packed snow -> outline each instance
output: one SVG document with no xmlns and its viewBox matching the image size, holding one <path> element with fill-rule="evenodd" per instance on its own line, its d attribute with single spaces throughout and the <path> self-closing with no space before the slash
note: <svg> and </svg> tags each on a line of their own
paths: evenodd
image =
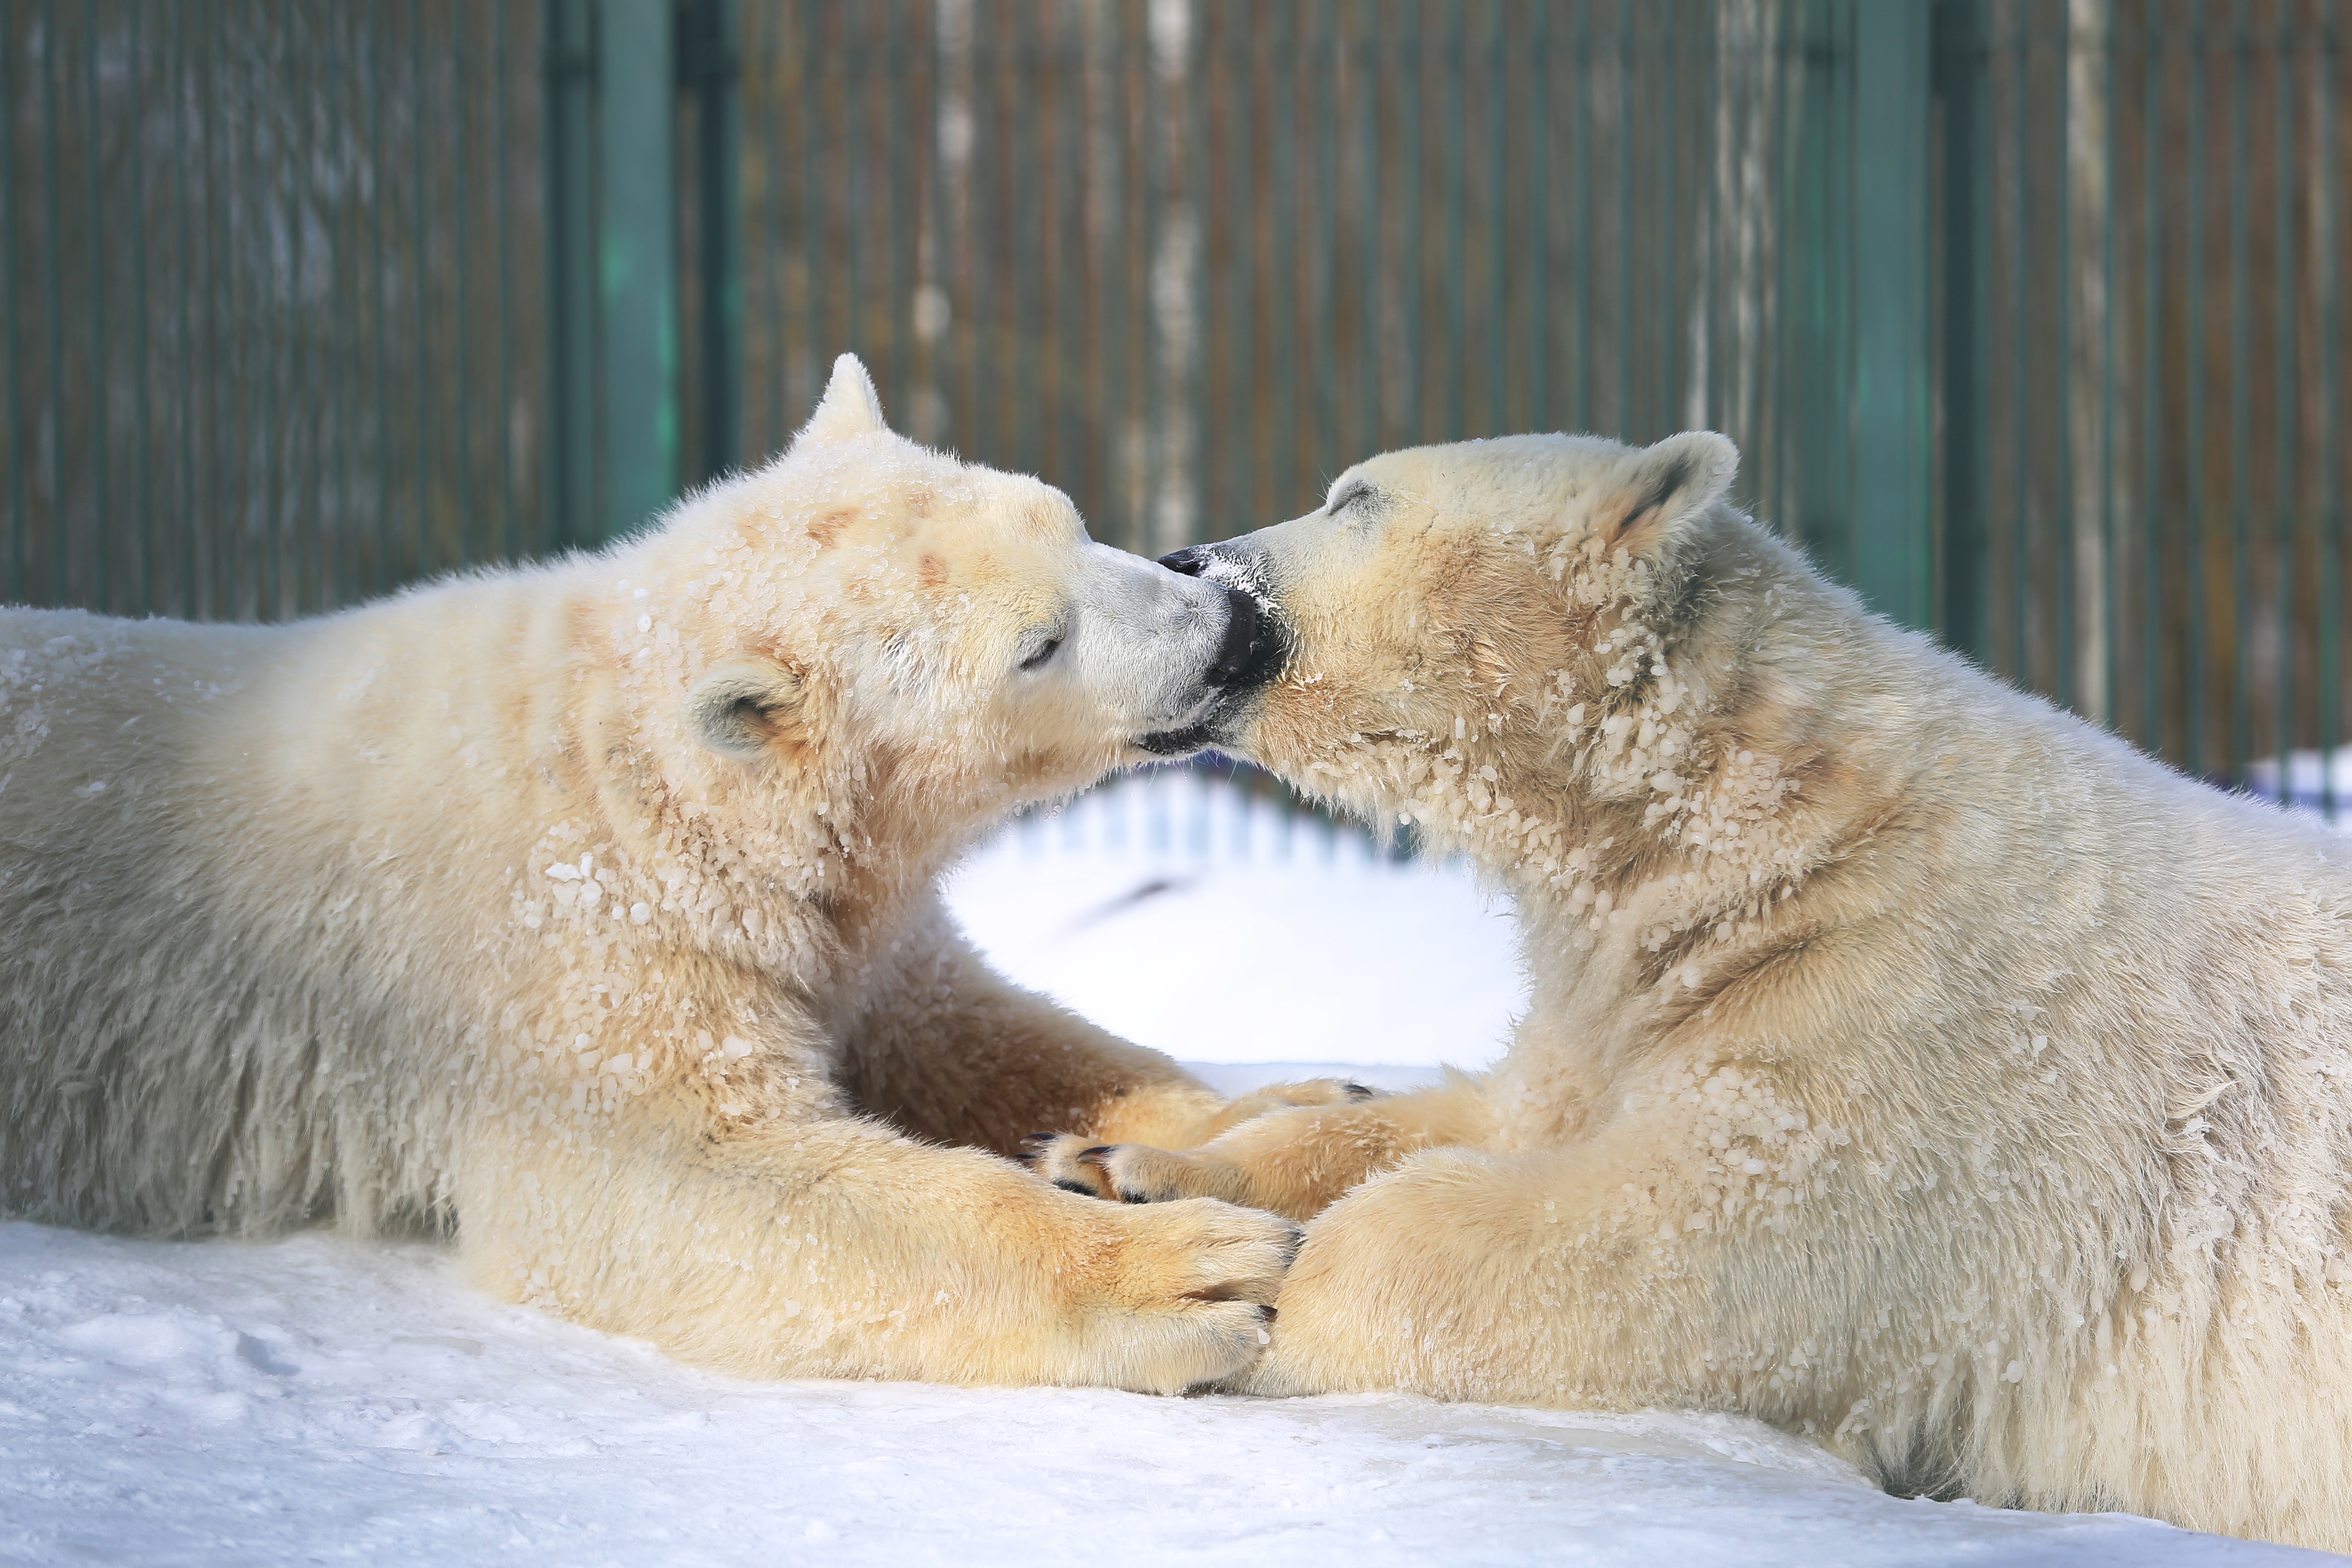
<svg viewBox="0 0 2352 1568">
<path fill-rule="evenodd" d="M 2248 1564 L 2333 1560 L 2113 1515 L 2057 1517 L 1888 1498 L 1810 1444 L 1735 1417 L 1684 1413 L 1609 1415 L 1441 1405 L 1404 1396 L 1166 1399 L 1097 1390 L 969 1391 L 912 1384 L 738 1382 L 678 1366 L 650 1348 L 487 1300 L 466 1287 L 446 1248 L 306 1234 L 264 1244 L 135 1242 L 0 1224 L 0 1561 L 158 1563 L 1023 1563 L 1075 1551 L 1129 1563 L 1766 1564 Z M 1057 819 L 1018 826 L 966 865 L 951 889 L 955 908 L 1003 967 L 1129 1036 L 1179 1054 L 1223 1088 L 1337 1070 L 1397 1088 L 1495 1056 L 1521 994 L 1503 905 L 1456 868 L 1394 862 L 1363 837 L 1290 818 L 1195 775 L 1175 772 L 1090 797 Z"/>
</svg>

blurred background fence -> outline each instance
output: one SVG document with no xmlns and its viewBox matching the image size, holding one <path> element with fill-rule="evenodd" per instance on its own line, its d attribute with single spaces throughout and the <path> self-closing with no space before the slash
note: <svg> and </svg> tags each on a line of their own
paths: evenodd
<svg viewBox="0 0 2352 1568">
<path fill-rule="evenodd" d="M 0 0 L 1 585 L 11 601 L 211 617 L 277 618 L 334 606 L 456 565 L 592 544 L 636 526 L 685 485 L 778 451 L 842 348 L 866 354 L 895 419 L 920 437 L 1062 484 L 1105 538 L 1150 554 L 1306 511 L 1346 464 L 1390 446 L 1530 428 L 1589 429 L 1643 442 L 1693 425 L 1726 429 L 1745 453 L 1738 496 L 1883 609 L 2204 775 L 2335 804 L 2324 755 L 2346 735 L 2344 208 L 2352 139 L 2343 9 L 2325 0 Z"/>
</svg>

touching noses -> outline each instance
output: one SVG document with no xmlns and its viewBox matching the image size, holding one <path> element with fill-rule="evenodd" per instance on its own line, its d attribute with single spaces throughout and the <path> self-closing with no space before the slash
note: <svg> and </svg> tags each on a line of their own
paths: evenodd
<svg viewBox="0 0 2352 1568">
<path fill-rule="evenodd" d="M 1213 659 L 1204 673 L 1204 681 L 1213 688 L 1224 689 L 1258 685 L 1271 678 L 1281 658 L 1281 645 L 1254 596 L 1226 584 L 1219 584 L 1229 610 L 1225 629 Z M 1195 544 L 1160 557 L 1160 564 L 1180 574 L 1195 578 L 1203 577 L 1213 556 L 1212 547 Z"/>
</svg>

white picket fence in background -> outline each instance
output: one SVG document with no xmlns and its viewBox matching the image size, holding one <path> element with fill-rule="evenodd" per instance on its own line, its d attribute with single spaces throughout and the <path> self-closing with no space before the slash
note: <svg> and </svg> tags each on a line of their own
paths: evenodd
<svg viewBox="0 0 2352 1568">
<path fill-rule="evenodd" d="M 1412 860 L 1393 840 L 1383 844 L 1360 824 L 1286 803 L 1275 784 L 1213 764 L 1189 763 L 1148 768 L 1113 779 L 1057 807 L 1026 814 L 1007 829 L 1008 839 L 1027 858 L 1369 867 Z"/>
<path fill-rule="evenodd" d="M 1031 858 L 1369 867 L 1409 863 L 1417 858 L 1409 840 L 1379 837 L 1364 825 L 1286 801 L 1273 781 L 1219 764 L 1196 763 L 1147 768 L 1112 779 L 1056 807 L 1025 814 L 1005 830 L 1005 841 Z M 2299 750 L 2289 756 L 2285 804 L 2294 810 L 2321 814 L 2327 798 L 2321 752 Z M 2352 831 L 2352 745 L 2333 752 L 2330 765 L 2336 825 Z M 2246 793 L 2274 803 L 2280 799 L 2280 770 L 2274 757 L 2251 763 Z"/>
</svg>

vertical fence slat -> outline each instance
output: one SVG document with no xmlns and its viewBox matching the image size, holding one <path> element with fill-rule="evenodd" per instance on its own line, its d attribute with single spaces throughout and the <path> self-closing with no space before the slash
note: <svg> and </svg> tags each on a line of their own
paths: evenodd
<svg viewBox="0 0 2352 1568">
<path fill-rule="evenodd" d="M 108 356 L 106 269 L 100 263 L 106 247 L 103 189 L 104 132 L 99 80 L 100 18 L 96 4 L 82 5 L 82 90 L 86 127 L 82 153 L 88 226 L 85 240 L 89 264 L 85 274 L 89 289 L 90 342 L 89 354 L 91 452 L 89 464 L 93 526 L 87 531 L 91 553 L 88 602 L 102 609 L 112 607 L 109 537 L 113 517 L 108 488 L 112 466 L 108 442 L 112 380 Z"/>
<path fill-rule="evenodd" d="M 2188 191 L 2185 195 L 2185 222 L 2188 226 L 2188 310 L 2179 324 L 2188 344 L 2188 414 L 2183 424 L 2188 467 L 2188 489 L 2180 516 L 2185 598 L 2188 602 L 2188 700 L 2180 763 L 2191 773 L 2203 773 L 2206 752 L 2206 450 L 2204 313 L 2206 252 L 2204 98 L 2204 2 L 2189 0 L 2188 83 Z"/>
<path fill-rule="evenodd" d="M 1943 376 L 1944 517 L 1942 633 L 1953 646 L 1983 660 L 1990 659 L 1984 556 L 1989 549 L 1985 489 L 1989 407 L 1986 401 L 1987 169 L 1990 149 L 1987 110 L 1986 0 L 1949 0 L 1937 10 L 1938 95 L 1943 115 L 1942 224 L 1939 248 L 1944 259 Z"/>
<path fill-rule="evenodd" d="M 801 179 L 796 203 L 802 330 L 799 349 L 787 362 L 805 368 L 805 385 L 792 387 L 805 406 L 791 407 L 785 417 L 786 426 L 797 425 L 823 390 L 828 361 L 824 342 L 826 316 L 823 281 L 835 273 L 828 254 L 819 127 L 824 121 L 822 100 L 824 88 L 816 75 L 824 51 L 821 40 L 824 6 L 816 0 L 804 0 L 797 8 L 794 89 L 790 100 L 798 110 L 795 134 Z M 958 322 L 959 331 L 969 332 L 969 322 Z M 960 235 L 957 254 L 962 251 Z"/>
<path fill-rule="evenodd" d="M 1484 428 L 1491 435 L 1508 434 L 1513 428 L 1507 397 L 1508 371 L 1511 359 L 1507 324 L 1510 302 L 1508 279 L 1511 203 L 1507 201 L 1510 100 L 1503 0 L 1488 0 L 1487 98 L 1490 172 L 1484 206 L 1486 216 L 1484 226 L 1489 254 L 1487 315 L 1488 412 Z"/>
<path fill-rule="evenodd" d="M 2248 58 L 2248 0 L 2235 0 L 2229 49 L 2230 111 L 2227 149 L 2230 381 L 2229 633 L 2230 692 L 2224 755 L 2225 777 L 2232 783 L 2244 780 L 2250 756 L 2252 686 L 2249 665 L 2252 642 L 2251 506 L 2252 392 L 2248 337 L 2252 327 L 2249 281 L 2251 224 Z"/>
<path fill-rule="evenodd" d="M 1572 428 L 1588 431 L 1595 428 L 1591 391 L 1595 354 L 1592 349 L 1592 212 L 1590 120 L 1591 104 L 1589 89 L 1572 94 L 1573 165 L 1575 172 L 1571 201 L 1576 219 L 1572 269 L 1576 300 L 1576 409 Z M 1577 27 L 1573 56 L 1580 87 L 1589 89 L 1591 74 L 1591 0 L 1578 0 Z"/>
<path fill-rule="evenodd" d="M 2294 635 L 2295 559 L 2299 552 L 2296 422 L 2294 415 L 2299 374 L 2295 318 L 2300 301 L 2294 262 L 2294 183 L 2292 159 L 2295 96 L 2291 70 L 2291 41 L 2282 15 L 2271 53 L 2270 78 L 2273 103 L 2273 259 L 2272 352 L 2274 361 L 2274 406 L 2271 416 L 2276 438 L 2271 464 L 2272 508 L 2274 531 L 2273 570 L 2274 638 L 2278 664 L 2271 748 L 2278 762 L 2278 796 L 2283 802 L 2293 799 L 2297 639 Z"/>
<path fill-rule="evenodd" d="M 1550 243 L 1552 227 L 1550 75 L 1552 65 L 1550 24 L 1555 11 L 1550 4 L 1534 5 L 1528 47 L 1528 99 L 1529 123 L 1526 137 L 1528 169 L 1525 189 L 1528 242 L 1527 302 L 1528 353 L 1528 426 L 1536 431 L 1552 430 L 1550 404 L 1551 325 L 1548 308 L 1551 292 Z"/>
<path fill-rule="evenodd" d="M 1929 626 L 1930 461 L 1930 265 L 1927 248 L 1931 92 L 1929 7 L 1914 0 L 1879 0 L 1856 10 L 1854 238 L 1869 250 L 1869 264 L 1856 268 L 1854 390 L 1853 582 L 1873 607 L 1906 625 Z"/>
<path fill-rule="evenodd" d="M 1376 7 L 1368 5 L 1355 9 L 1364 31 L 1350 52 L 1355 66 L 1350 77 L 1356 110 L 1358 243 L 1360 285 L 1354 461 L 1377 454 L 1385 443 L 1382 400 L 1384 356 L 1382 310 L 1390 276 L 1381 195 L 1386 172 L 1383 105 L 1387 98 L 1381 50 L 1381 17 Z"/>
<path fill-rule="evenodd" d="M 2343 454 L 2336 448 L 2336 435 L 2342 427 L 2342 364 L 2347 347 L 2340 308 L 2341 260 L 2346 236 L 2341 224 L 2344 203 L 2336 154 L 2341 139 L 2334 82 L 2345 54 L 2335 9 L 2322 8 L 2322 47 L 2315 62 L 2315 162 L 2313 228 L 2319 321 L 2319 406 L 2315 427 L 2321 434 L 2320 487 L 2315 499 L 2321 538 L 2317 625 L 2318 745 L 2321 760 L 2321 806 L 2330 820 L 2338 820 L 2342 805 L 2337 787 L 2337 752 L 2341 742 L 2344 495 L 2341 487 Z"/>
<path fill-rule="evenodd" d="M 280 205 L 287 225 L 285 295 L 294 302 L 280 407 L 285 410 L 286 438 L 274 552 L 283 558 L 280 600 L 273 614 L 290 617 L 322 606 L 315 589 L 320 543 L 316 508 L 306 503 L 305 480 L 316 464 L 303 458 L 315 454 L 323 412 L 306 393 L 317 378 L 310 362 L 314 317 L 310 308 L 311 265 L 310 204 L 315 194 L 305 181 L 286 177 Z M 283 133 L 288 146 L 299 150 L 315 167 L 318 146 L 313 138 L 310 92 L 288 95 Z M 292 5 L 288 5 L 285 30 L 289 50 L 299 43 Z M 303 71 L 304 85 L 315 91 L 315 73 Z"/>
<path fill-rule="evenodd" d="M 1650 68 L 1655 79 L 1656 131 L 1661 166 L 1659 187 L 1662 198 L 1654 204 L 1658 226 L 1657 265 L 1649 280 L 1659 289 L 1658 308 L 1652 311 L 1656 345 L 1651 357 L 1657 373 L 1654 401 L 1654 413 L 1635 438 L 1646 440 L 1662 437 L 1675 429 L 1680 403 L 1676 383 L 1683 361 L 1678 351 L 1675 302 L 1679 291 L 1679 216 L 1684 197 L 1678 178 L 1682 141 L 1677 95 L 1680 37 L 1685 22 L 1684 6 L 1671 0 L 1656 11 L 1653 24 L 1658 28 Z"/>
<path fill-rule="evenodd" d="M 1615 284 L 1616 309 L 1610 336 L 1615 347 L 1616 383 L 1612 418 L 1618 430 L 1632 438 L 1634 408 L 1633 334 L 1636 321 L 1633 293 L 1635 238 L 1635 195 L 1633 106 L 1636 97 L 1635 9 L 1630 0 L 1620 0 L 1617 17 L 1615 75 L 1612 108 L 1616 121 Z"/>
<path fill-rule="evenodd" d="M 473 425 L 468 347 L 471 339 L 467 206 L 471 196 L 466 129 L 469 110 L 467 33 L 474 14 L 473 7 L 453 7 L 446 16 L 449 32 L 446 47 L 451 96 L 446 121 L 450 137 L 447 210 L 452 262 L 447 338 L 450 367 L 448 389 L 452 416 L 454 482 L 450 489 L 456 514 L 450 519 L 456 565 L 480 558 L 481 549 L 472 501 Z"/>
<path fill-rule="evenodd" d="M 8 400 L 9 503 L 8 583 L 10 602 L 25 601 L 30 517 L 26 398 L 23 360 L 22 273 L 26 250 L 19 209 L 17 107 L 26 97 L 19 84 L 18 28 L 13 16 L 0 34 L 0 223 L 4 223 L 6 255 L 0 261 L 5 270 L 5 319 Z"/>
<path fill-rule="evenodd" d="M 1296 11 L 1286 7 L 1273 32 L 1269 114 L 1269 199 L 1273 234 L 1273 276 L 1268 294 L 1274 362 L 1273 419 L 1275 494 L 1272 499 L 1275 517 L 1297 515 L 1304 504 L 1298 416 L 1297 366 L 1300 346 L 1300 287 L 1296 238 L 1297 215 L 1300 207 L 1295 149 L 1299 77 Z"/>
<path fill-rule="evenodd" d="M 320 88 L 320 111 L 323 119 L 324 158 L 336 173 L 336 200 L 325 220 L 330 251 L 326 298 L 330 321 L 326 341 L 329 369 L 324 386 L 333 405 L 329 440 L 320 449 L 319 523 L 323 558 L 322 579 L 330 607 L 349 603 L 356 595 L 351 566 L 360 500 L 355 477 L 364 467 L 354 434 L 360 353 L 352 330 L 358 309 L 352 279 L 357 253 L 357 185 L 361 163 L 348 80 L 352 74 L 352 26 L 349 12 L 322 19 L 327 42 Z"/>
<path fill-rule="evenodd" d="M 2116 347 L 2119 304 L 2116 267 L 2119 201 L 2116 59 L 2117 51 L 2112 0 L 2103 26 L 2101 158 L 2104 223 L 2100 234 L 2100 362 L 2098 484 L 2100 587 L 2104 710 L 2098 717 L 2112 730 L 2122 731 L 2122 703 L 2119 690 L 2122 629 L 2119 573 L 2116 532 L 2116 478 L 2118 391 Z"/>
<path fill-rule="evenodd" d="M 2010 566 L 2011 657 L 2006 673 L 2021 685 L 2032 682 L 2029 630 L 2033 588 L 2028 538 L 2029 520 L 2032 517 L 2032 465 L 2034 405 L 2031 384 L 2033 337 L 2032 281 L 2035 274 L 2030 161 L 2032 145 L 2030 32 L 2025 6 L 2012 0 L 2011 17 L 2014 34 L 2009 48 L 2012 101 L 2011 201 L 2013 240 L 2011 263 L 2011 358 L 2009 395 L 2012 416 L 2011 502 L 2006 531 Z"/>
<path fill-rule="evenodd" d="M 1458 440 L 1465 434 L 1466 328 L 1465 285 L 1466 212 L 1464 79 L 1467 63 L 1462 0 L 1444 0 L 1443 40 L 1438 54 L 1438 68 L 1444 87 L 1445 108 L 1442 135 L 1443 241 L 1444 341 L 1447 346 L 1444 366 L 1443 440 Z"/>
<path fill-rule="evenodd" d="M 2055 644 L 2051 687 L 2061 705 L 2074 706 L 2078 699 L 2075 646 L 2079 591 L 2077 545 L 2084 521 L 2077 512 L 2073 416 L 2075 396 L 2074 344 L 2076 323 L 2073 142 L 2076 109 L 2073 101 L 2073 56 L 2079 43 L 2070 12 L 2056 15 L 2057 118 L 2065 144 L 2064 181 L 2055 199 L 2052 227 L 2055 259 L 2052 334 L 2053 410 L 2066 427 L 2053 445 L 2054 470 L 2053 515 L 2065 520 L 2063 535 L 2056 541 Z"/>
<path fill-rule="evenodd" d="M 236 258 L 236 275 L 246 287 L 240 297 L 238 338 L 252 357 L 238 382 L 250 393 L 249 421 L 239 446 L 239 463 L 252 477 L 238 541 L 251 565 L 240 564 L 238 576 L 253 592 L 239 612 L 259 620 L 284 616 L 285 563 L 281 524 L 289 424 L 279 397 L 288 355 L 287 316 L 273 308 L 287 298 L 289 236 L 277 231 L 287 216 L 275 196 L 279 174 L 268 162 L 274 146 L 285 145 L 286 127 L 278 118 L 279 106 L 258 84 L 279 73 L 274 65 L 285 43 L 282 10 L 276 26 L 262 25 L 244 44 L 250 79 L 239 179 L 247 222 L 238 225 L 241 254 Z"/>
<path fill-rule="evenodd" d="M 498 480 L 498 555 L 510 561 L 520 553 L 515 501 L 512 244 L 510 28 L 507 0 L 492 0 L 491 19 L 494 38 L 492 55 L 494 283 L 497 320 L 496 395 L 494 425 L 488 434 L 496 443 Z"/>
<path fill-rule="evenodd" d="M 2162 419 L 2163 379 L 2154 371 L 2163 361 L 2164 220 L 2167 163 L 2163 135 L 2163 53 L 2144 19 L 2143 101 L 2141 110 L 2145 240 L 2142 281 L 2142 362 L 2149 370 L 2143 376 L 2140 438 L 2143 521 L 2138 531 L 2143 571 L 2141 660 L 2143 706 L 2141 744 L 2158 752 L 2165 747 L 2163 544 L 2163 460 L 2167 449 Z"/>
<path fill-rule="evenodd" d="M 1398 424 L 1416 440 L 1423 427 L 1426 354 L 1423 324 L 1425 270 L 1422 218 L 1425 203 L 1423 111 L 1423 0 L 1398 0 L 1405 16 L 1396 55 L 1402 167 L 1396 187 L 1401 195 L 1398 291 L 1402 311 L 1400 382 L 1402 391 L 1397 412 Z"/>
<path fill-rule="evenodd" d="M 174 201 L 177 221 L 177 310 L 176 360 L 181 384 L 193 394 L 195 383 L 194 276 L 201 264 L 193 215 L 195 209 L 196 165 L 192 159 L 180 170 Z M 198 457 L 194 424 L 197 398 L 187 395 L 181 399 L 176 415 L 179 436 L 179 492 L 184 510 L 179 552 L 179 614 L 189 618 L 198 615 L 196 555 L 200 520 L 194 504 L 198 497 Z M 171 50 L 173 72 L 171 100 L 175 118 L 194 121 L 189 81 L 186 7 L 172 7 Z M 189 128 L 191 141 L 197 133 L 199 121 Z"/>
<path fill-rule="evenodd" d="M 137 611 L 147 612 L 158 603 L 154 563 L 152 375 L 150 356 L 151 301 L 148 295 L 147 236 L 149 224 L 146 155 L 151 59 L 146 48 L 144 7 L 132 7 L 129 13 L 125 78 L 131 96 L 126 153 L 131 219 L 130 236 L 131 358 L 136 483 Z M 5 82 L 5 66 L 0 66 L 0 82 Z M 0 87 L 0 96 L 14 96 Z"/>
<path fill-rule="evenodd" d="M 64 445 L 69 404 L 64 337 L 68 321 L 62 306 L 63 244 L 60 110 L 58 80 L 63 68 L 59 57 L 56 0 L 45 0 L 40 36 L 40 99 L 43 108 L 43 189 L 46 238 L 46 334 L 48 352 L 47 391 L 51 403 L 47 456 L 50 516 L 47 551 L 52 604 L 71 603 L 66 541 L 68 458 Z"/>
</svg>

